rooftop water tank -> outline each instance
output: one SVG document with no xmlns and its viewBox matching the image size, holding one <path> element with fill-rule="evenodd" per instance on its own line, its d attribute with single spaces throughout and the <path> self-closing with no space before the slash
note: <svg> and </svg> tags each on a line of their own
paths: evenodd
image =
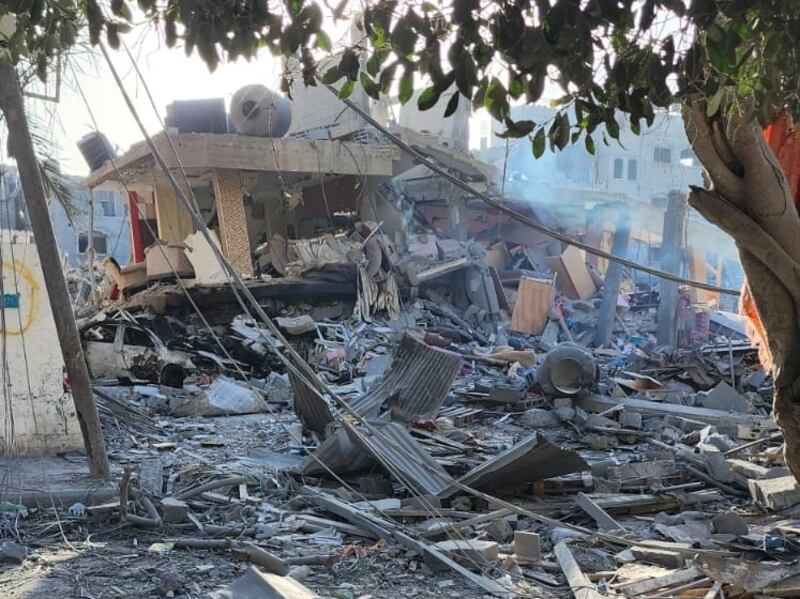
<svg viewBox="0 0 800 599">
<path fill-rule="evenodd" d="M 224 98 L 213 98 L 209 99 L 200 99 L 175 101 L 167 106 L 165 123 L 167 127 L 174 127 L 181 133 L 212 133 L 223 134 L 228 132 L 228 125 L 225 107 Z"/>
<path fill-rule="evenodd" d="M 283 137 L 289 130 L 291 123 L 291 108 L 288 100 L 258 83 L 240 88 L 233 96 L 230 107 L 230 120 L 238 133 L 242 135 L 262 137 Z"/>
<path fill-rule="evenodd" d="M 93 131 L 83 136 L 77 143 L 80 152 L 92 171 L 97 170 L 107 162 L 116 157 L 116 152 L 104 134 L 96 131 Z"/>
</svg>

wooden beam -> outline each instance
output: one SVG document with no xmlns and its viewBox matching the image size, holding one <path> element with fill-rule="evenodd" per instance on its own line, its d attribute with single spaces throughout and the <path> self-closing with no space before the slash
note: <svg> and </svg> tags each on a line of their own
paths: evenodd
<svg viewBox="0 0 800 599">
<path fill-rule="evenodd" d="M 617 530 L 625 530 L 625 527 L 612 518 L 607 512 L 593 501 L 590 497 L 583 493 L 578 493 L 576 499 L 576 504 L 591 517 L 597 524 L 599 529 L 608 531 Z"/>
<path fill-rule="evenodd" d="M 557 560 L 576 599 L 605 599 L 605 597 L 599 593 L 594 585 L 582 571 L 567 545 L 562 541 L 555 545 L 554 552 Z"/>
</svg>

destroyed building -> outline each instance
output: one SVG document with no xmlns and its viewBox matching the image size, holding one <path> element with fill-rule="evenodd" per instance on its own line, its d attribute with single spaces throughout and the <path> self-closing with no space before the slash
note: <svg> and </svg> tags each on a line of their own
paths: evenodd
<svg viewBox="0 0 800 599">
<path fill-rule="evenodd" d="M 85 182 L 90 189 L 120 192 L 128 204 L 131 261 L 94 263 L 94 291 L 79 304 L 80 330 L 114 470 L 113 483 L 37 491 L 31 482 L 6 491 L 3 517 L 21 532 L 0 544 L 3 562 L 29 572 L 51 558 L 54 545 L 77 552 L 71 567 L 91 596 L 136 596 L 106 569 L 124 567 L 143 596 L 239 598 L 374 597 L 713 597 L 793 596 L 799 547 L 796 527 L 800 490 L 785 468 L 768 400 L 771 385 L 739 316 L 718 310 L 720 296 L 737 294 L 683 242 L 701 237 L 686 218 L 686 197 L 672 193 L 657 214 L 659 237 L 652 245 L 670 255 L 655 268 L 627 245 L 644 244 L 647 234 L 627 218 L 624 202 L 587 202 L 566 221 L 519 198 L 505 197 L 499 170 L 469 154 L 459 123 L 442 130 L 436 117 L 422 121 L 406 106 L 396 118 L 356 92 L 350 102 L 392 126 L 373 126 L 323 87 L 299 91 L 291 103 L 257 86 L 238 91 L 227 110 L 223 100 L 176 103 L 166 109 L 166 129 L 120 154 L 101 155 Z M 683 277 L 680 264 L 703 262 Z"/>
</svg>

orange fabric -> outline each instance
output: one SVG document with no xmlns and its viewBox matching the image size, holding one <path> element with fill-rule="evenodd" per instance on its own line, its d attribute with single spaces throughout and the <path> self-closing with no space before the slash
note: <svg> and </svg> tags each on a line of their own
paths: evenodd
<svg viewBox="0 0 800 599">
<path fill-rule="evenodd" d="M 768 144 L 777 157 L 789 184 L 790 194 L 797 208 L 800 204 L 800 136 L 800 130 L 795 128 L 792 117 L 786 110 L 782 110 L 775 121 L 765 129 L 764 134 Z M 765 370 L 769 370 L 772 363 L 771 357 L 767 343 L 766 333 L 756 307 L 748 284 L 745 279 L 739 303 L 740 314 L 748 319 L 748 335 L 751 340 L 759 342 L 759 359 Z"/>
</svg>

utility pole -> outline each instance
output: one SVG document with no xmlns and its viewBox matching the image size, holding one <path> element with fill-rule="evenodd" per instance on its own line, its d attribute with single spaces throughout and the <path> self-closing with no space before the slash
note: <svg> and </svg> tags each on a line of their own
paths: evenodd
<svg viewBox="0 0 800 599">
<path fill-rule="evenodd" d="M 96 290 L 96 286 L 94 268 L 94 259 L 95 255 L 94 246 L 94 198 L 93 189 L 89 187 L 88 226 L 88 232 L 86 253 L 87 257 L 87 266 L 90 279 L 90 293 L 89 298 L 93 300 Z"/>
<path fill-rule="evenodd" d="M 4 113 L 9 135 L 10 153 L 16 160 L 23 191 L 38 252 L 57 333 L 86 450 L 90 472 L 93 476 L 106 478 L 110 475 L 106 449 L 85 360 L 50 218 L 38 161 L 35 154 L 25 111 L 20 86 L 15 67 L 8 62 L 0 61 L 0 108 Z"/>
<path fill-rule="evenodd" d="M 661 268 L 665 271 L 678 276 L 684 253 L 684 242 L 688 210 L 687 194 L 677 191 L 670 191 L 668 195 L 668 201 L 663 224 L 661 252 Z M 676 322 L 679 291 L 678 283 L 662 279 L 660 293 L 660 302 L 657 314 L 657 343 L 661 345 L 673 347 L 676 343 L 677 337 Z"/>
</svg>

